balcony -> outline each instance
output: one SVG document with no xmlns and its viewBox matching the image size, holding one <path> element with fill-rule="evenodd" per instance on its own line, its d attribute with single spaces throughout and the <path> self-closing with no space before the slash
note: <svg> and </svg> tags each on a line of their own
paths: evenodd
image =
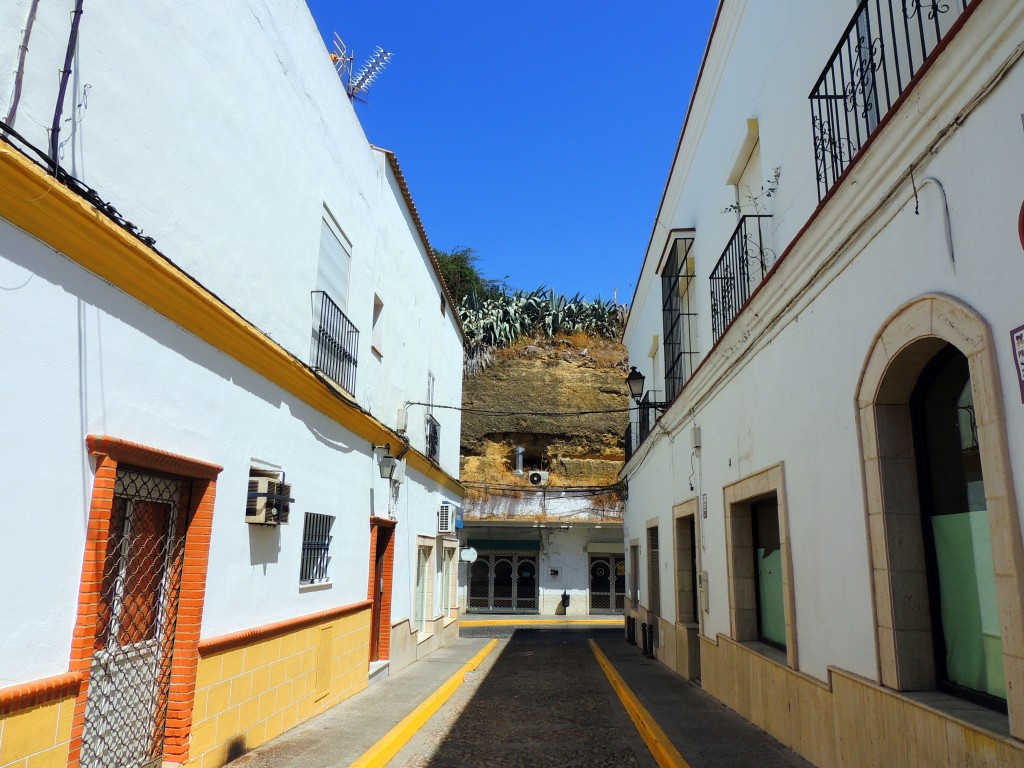
<svg viewBox="0 0 1024 768">
<path fill-rule="evenodd" d="M 754 289 L 764 278 L 774 262 L 775 254 L 765 246 L 765 228 L 770 215 L 748 215 L 741 218 L 723 253 L 710 275 L 713 340 L 717 342 L 749 298 Z"/>
<path fill-rule="evenodd" d="M 937 47 L 974 0 L 862 0 L 842 36 L 809 97 L 811 109 L 819 200 L 823 199 L 867 141 L 902 94 L 907 90 Z"/>
<path fill-rule="evenodd" d="M 637 420 L 630 423 L 626 430 L 624 437 L 625 461 L 628 462 L 636 451 L 653 430 L 656 421 L 668 404 L 651 401 L 648 393 L 640 402 L 636 412 Z"/>
<path fill-rule="evenodd" d="M 425 454 L 427 458 L 438 464 L 440 460 L 440 424 L 433 416 L 428 414 L 426 417 Z"/>
<path fill-rule="evenodd" d="M 313 291 L 312 365 L 331 379 L 346 391 L 354 396 L 355 390 L 359 332 L 325 291 Z"/>
</svg>

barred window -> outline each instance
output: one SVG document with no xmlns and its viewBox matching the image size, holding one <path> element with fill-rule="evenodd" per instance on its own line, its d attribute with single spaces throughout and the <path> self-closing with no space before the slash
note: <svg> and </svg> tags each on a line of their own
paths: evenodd
<svg viewBox="0 0 1024 768">
<path fill-rule="evenodd" d="M 690 255 L 694 242 L 692 237 L 677 239 L 672 246 L 661 274 L 662 282 L 665 385 L 665 401 L 672 402 L 693 370 L 697 352 L 696 335 L 696 312 L 693 287 L 694 269 L 693 259 Z"/>
<path fill-rule="evenodd" d="M 305 513 L 300 578 L 300 584 L 311 584 L 329 582 L 328 567 L 330 561 L 329 550 L 331 539 L 331 529 L 335 520 L 335 516 L 313 513 Z"/>
</svg>

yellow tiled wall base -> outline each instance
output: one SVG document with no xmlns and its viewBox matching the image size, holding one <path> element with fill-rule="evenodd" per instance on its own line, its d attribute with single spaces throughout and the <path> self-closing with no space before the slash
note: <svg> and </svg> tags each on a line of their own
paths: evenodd
<svg viewBox="0 0 1024 768">
<path fill-rule="evenodd" d="M 198 768 L 216 768 L 367 687 L 370 625 L 370 613 L 368 609 L 254 642 L 245 646 L 202 657 L 198 668 L 188 766 Z M 329 682 L 325 689 L 317 690 L 318 651 L 323 629 L 328 629 L 329 655 Z"/>
<path fill-rule="evenodd" d="M 717 642 L 701 636 L 701 683 L 706 691 L 821 768 L 893 768 L 897 766 L 926 766 L 930 768 L 1024 768 L 1024 744 L 971 726 L 904 697 L 867 679 L 830 667 L 831 687 L 799 672 L 787 668 L 720 634 Z"/>
<path fill-rule="evenodd" d="M 70 695 L 63 699 L 48 702 L 7 715 L 0 715 L 0 768 L 65 768 L 68 760 L 70 737 L 76 696 Z"/>
</svg>

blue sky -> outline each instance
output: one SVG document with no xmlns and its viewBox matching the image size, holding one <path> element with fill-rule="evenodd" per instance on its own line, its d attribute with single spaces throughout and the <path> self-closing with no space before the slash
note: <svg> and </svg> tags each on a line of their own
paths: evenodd
<svg viewBox="0 0 1024 768">
<path fill-rule="evenodd" d="M 606 0 L 555 0 L 447 2 L 307 0 L 325 41 L 336 31 L 356 56 L 356 67 L 379 45 L 395 54 L 392 62 L 357 110 L 370 142 L 396 152 L 432 245 L 445 251 L 460 245 L 475 248 L 485 277 L 505 280 L 512 288 L 533 289 L 542 284 L 559 292 L 611 298 L 617 288 L 620 303 L 630 300 L 714 15 L 716 0 L 661 0 L 631 4 Z"/>
</svg>

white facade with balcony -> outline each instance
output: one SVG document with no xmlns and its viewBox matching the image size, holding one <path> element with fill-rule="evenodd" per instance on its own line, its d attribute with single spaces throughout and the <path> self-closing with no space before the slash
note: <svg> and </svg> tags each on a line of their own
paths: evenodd
<svg viewBox="0 0 1024 768">
<path fill-rule="evenodd" d="M 1020 94 L 1024 92 L 1024 5 L 1008 0 L 838 4 L 792 0 L 769 4 L 722 0 L 642 266 L 624 340 L 649 393 L 622 473 L 629 490 L 624 523 L 631 614 L 654 625 L 657 657 L 819 765 L 1024 765 L 1024 555 L 1018 499 L 1024 495 L 1024 310 L 1024 194 L 1014 181 L 1024 173 Z"/>
<path fill-rule="evenodd" d="M 456 636 L 454 535 L 438 534 L 438 512 L 444 501 L 459 503 L 459 411 L 429 407 L 461 403 L 462 333 L 395 155 L 369 144 L 304 2 L 85 3 L 59 123 L 59 181 L 45 156 L 76 3 L 15 1 L 0 8 L 0 174 L 0 331 L 4 352 L 4 477 L 33 492 L 6 512 L 0 552 L 13 586 L 0 596 L 0 629 L 8 641 L 0 666 L 0 699 L 15 708 L 0 739 L 14 739 L 19 707 L 55 721 L 24 740 L 25 758 L 82 752 L 82 765 L 104 749 L 89 716 L 124 704 L 115 694 L 97 699 L 102 662 L 127 646 L 168 641 L 174 683 L 167 712 L 164 693 L 138 706 L 157 710 L 154 732 L 166 727 L 166 741 L 130 746 L 172 762 L 219 763 L 239 744 L 248 749 L 363 687 L 371 657 L 401 668 Z M 265 667 L 265 689 L 251 688 L 239 711 L 215 706 L 208 691 Z M 157 484 L 184 482 L 192 497 L 144 501 L 127 487 L 134 467 Z M 287 524 L 247 523 L 247 505 L 281 518 L 282 495 L 290 499 Z M 110 566 L 98 598 L 87 579 L 96 552 Z M 140 522 L 166 501 L 182 507 L 144 534 Z M 99 209 L 101 198 L 156 244 L 141 239 Z M 134 546 L 156 576 L 133 576 L 128 555 Z M 345 318 L 321 324 L 325 295 Z M 392 480 L 380 477 L 385 453 L 399 459 Z M 113 491 L 95 479 L 117 466 Z M 278 661 L 288 665 L 286 682 L 268 671 Z M 179 632 L 168 640 L 167 623 L 176 614 Z M 89 706 L 86 726 L 70 725 Z M 91 200 L 75 179 L 97 192 Z M 264 711 L 273 695 L 282 707 Z M 31 693 L 41 683 L 53 694 Z"/>
</svg>

